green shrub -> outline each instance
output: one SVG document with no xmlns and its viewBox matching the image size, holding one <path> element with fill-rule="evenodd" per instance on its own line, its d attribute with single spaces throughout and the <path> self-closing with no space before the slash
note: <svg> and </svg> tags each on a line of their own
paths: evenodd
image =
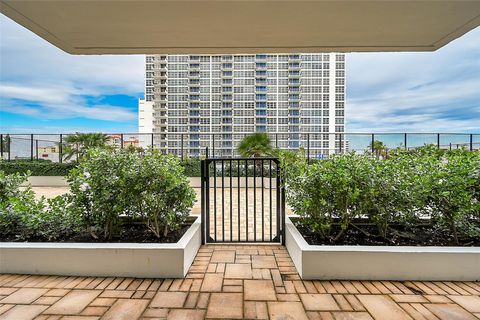
<svg viewBox="0 0 480 320">
<path fill-rule="evenodd" d="M 188 158 L 181 161 L 181 165 L 184 169 L 184 174 L 188 177 L 200 177 L 201 175 L 201 160 L 198 158 Z"/>
<path fill-rule="evenodd" d="M 0 233 L 2 237 L 19 241 L 36 240 L 46 240 L 51 241 L 70 236 L 79 231 L 80 227 L 80 223 L 79 216 L 73 212 L 64 196 L 60 196 L 47 200 L 43 198 L 37 200 L 33 192 L 30 187 L 19 187 L 22 183 L 26 182 L 28 176 L 19 174 L 6 175 L 3 171 L 0 171 Z"/>
<path fill-rule="evenodd" d="M 29 175 L 36 176 L 66 176 L 71 169 L 75 167 L 76 163 L 57 163 L 49 161 L 41 160 L 27 161 L 29 160 L 14 160 L 10 161 L 0 160 L 0 171 L 3 171 L 7 174 L 14 174 L 16 173 L 25 174 L 29 173 Z"/>
<path fill-rule="evenodd" d="M 433 227 L 449 231 L 458 244 L 461 237 L 471 237 L 480 236 L 480 153 L 463 150 L 446 151 L 430 146 L 426 146 L 412 151 L 394 150 L 387 159 L 365 155 L 354 154 L 336 155 L 330 159 L 316 162 L 312 165 L 307 165 L 305 159 L 301 155 L 281 154 L 280 157 L 286 182 L 286 194 L 288 203 L 301 218 L 300 222 L 327 241 L 336 242 L 350 228 L 363 229 L 355 224 L 356 219 L 366 219 L 377 226 L 378 234 L 374 235 L 388 239 L 389 234 L 400 234 L 394 227 L 399 224 L 403 229 L 412 225 L 427 222 Z M 337 221 L 341 227 L 339 232 L 332 234 L 332 224 Z"/>
<path fill-rule="evenodd" d="M 164 155 L 155 151 L 147 151 L 143 154 L 124 151 L 115 152 L 99 149 L 90 149 L 78 167 L 72 170 L 67 179 L 70 184 L 73 203 L 80 213 L 84 222 L 93 236 L 98 237 L 98 233 L 102 231 L 104 239 L 109 239 L 120 231 L 122 221 L 121 216 L 140 218 L 151 231 L 158 237 L 178 228 L 186 219 L 195 200 L 195 194 L 188 182 L 178 158 L 171 155 Z"/>
</svg>

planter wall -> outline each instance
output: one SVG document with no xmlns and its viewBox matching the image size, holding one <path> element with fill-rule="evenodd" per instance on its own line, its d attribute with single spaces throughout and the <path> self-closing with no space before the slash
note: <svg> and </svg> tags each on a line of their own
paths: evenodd
<svg viewBox="0 0 480 320">
<path fill-rule="evenodd" d="M 33 187 L 67 187 L 69 186 L 67 181 L 66 181 L 65 177 L 61 176 L 32 176 L 28 177 L 28 183 Z"/>
<path fill-rule="evenodd" d="M 286 245 L 292 259 L 302 279 L 355 280 L 419 280 L 426 281 L 430 280 L 457 281 L 480 281 L 480 248 L 462 247 L 414 247 L 400 246 L 396 247 L 384 246 L 325 246 L 309 245 L 287 216 L 286 225 Z"/>
<path fill-rule="evenodd" d="M 168 244 L 100 243 L 0 243 L 0 273 L 33 274 L 80 276 L 136 277 L 144 278 L 180 278 L 185 276 L 201 244 L 201 235 L 200 218 L 197 218 L 191 226 L 177 243 Z"/>
<path fill-rule="evenodd" d="M 33 187 L 69 187 L 68 183 L 64 177 L 60 176 L 32 176 L 28 178 L 28 183 Z M 201 177 L 188 177 L 191 186 L 195 188 L 201 188 Z M 248 177 L 248 184 L 249 188 L 253 188 L 254 181 L 254 177 Z M 229 177 L 224 177 L 224 187 L 230 187 L 230 181 Z M 232 186 L 237 188 L 238 178 L 232 176 Z M 246 181 L 245 177 L 240 178 L 240 187 L 246 187 Z M 257 177 L 256 182 L 257 188 L 260 188 L 262 185 L 262 179 Z M 269 178 L 264 178 L 264 188 L 269 188 Z M 276 188 L 276 178 L 272 176 L 272 188 Z M 222 179 L 217 177 L 217 187 L 221 187 L 222 183 Z M 214 183 L 214 178 L 210 178 L 210 186 L 213 187 Z"/>
</svg>

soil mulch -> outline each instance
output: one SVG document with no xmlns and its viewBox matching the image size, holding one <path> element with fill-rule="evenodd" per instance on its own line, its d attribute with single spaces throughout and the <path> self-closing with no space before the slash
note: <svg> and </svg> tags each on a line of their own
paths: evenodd
<svg viewBox="0 0 480 320">
<path fill-rule="evenodd" d="M 378 231 L 376 226 L 370 223 L 364 222 L 355 223 L 359 228 L 350 227 L 346 233 L 336 242 L 331 242 L 327 239 L 322 238 L 319 234 L 313 232 L 305 225 L 301 224 L 298 219 L 292 219 L 294 224 L 307 242 L 309 245 L 349 245 L 382 246 L 445 246 L 480 247 L 480 237 L 465 237 L 459 238 L 459 244 L 456 243 L 453 236 L 446 230 L 435 228 L 428 224 L 408 227 L 397 225 L 391 226 L 395 231 L 390 231 L 386 238 L 377 235 Z M 334 223 L 332 235 L 336 235 L 340 230 L 340 225 Z"/>
<path fill-rule="evenodd" d="M 190 219 L 178 230 L 170 232 L 167 236 L 158 238 L 141 223 L 125 223 L 122 227 L 118 235 L 109 240 L 104 240 L 100 233 L 100 238 L 96 239 L 87 233 L 78 234 L 68 238 L 60 239 L 53 241 L 48 241 L 44 239 L 31 239 L 27 242 L 44 242 L 67 243 L 174 243 L 178 242 L 192 224 L 195 219 Z M 0 242 L 21 242 L 16 240 L 14 236 L 4 237 L 0 234 Z"/>
</svg>

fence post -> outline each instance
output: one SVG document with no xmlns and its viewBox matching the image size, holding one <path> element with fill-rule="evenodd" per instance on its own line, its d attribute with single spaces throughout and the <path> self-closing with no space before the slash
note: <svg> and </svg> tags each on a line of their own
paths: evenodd
<svg viewBox="0 0 480 320">
<path fill-rule="evenodd" d="M 342 135 L 340 132 L 339 137 L 339 144 L 340 154 L 343 154 L 342 141 L 343 143 L 342 139 L 343 141 L 342 136 Z"/>
<path fill-rule="evenodd" d="M 307 163 L 309 163 L 310 157 L 310 133 L 307 133 Z"/>
<path fill-rule="evenodd" d="M 34 158 L 34 151 L 33 153 L 34 143 L 34 136 L 32 133 L 30 136 L 31 153 L 30 158 L 32 162 Z"/>
<path fill-rule="evenodd" d="M 275 133 L 275 147 L 278 148 L 278 133 L 279 132 Z"/>
<path fill-rule="evenodd" d="M 63 161 L 63 136 L 64 135 L 60 134 L 59 141 L 59 163 L 62 163 Z"/>
<path fill-rule="evenodd" d="M 212 157 L 215 158 L 215 135 L 216 134 L 212 133 L 212 140 L 213 144 L 212 149 Z"/>
<path fill-rule="evenodd" d="M 209 156 L 209 147 L 207 145 L 205 152 L 205 156 L 207 160 Z"/>
<path fill-rule="evenodd" d="M 437 148 L 440 149 L 440 133 L 438 133 L 437 136 Z"/>
<path fill-rule="evenodd" d="M 4 147 L 3 134 L 0 134 L 0 159 L 3 159 Z"/>
<path fill-rule="evenodd" d="M 473 151 L 473 134 L 470 134 L 470 144 L 469 142 L 470 148 L 469 146 L 470 151 Z"/>
<path fill-rule="evenodd" d="M 120 133 L 121 143 L 121 149 L 125 148 L 124 147 L 124 137 L 123 132 L 121 135 Z"/>
<path fill-rule="evenodd" d="M 154 133 L 151 133 L 151 149 L 153 152 L 154 148 Z"/>
<path fill-rule="evenodd" d="M 181 151 L 181 156 L 180 156 L 182 161 L 183 161 L 183 157 L 184 141 L 184 136 L 182 132 L 181 134 L 181 148 L 180 153 Z"/>
<path fill-rule="evenodd" d="M 452 149 L 452 143 L 450 141 L 449 148 L 450 152 Z"/>
<path fill-rule="evenodd" d="M 7 134 L 6 138 L 7 143 L 8 161 L 12 160 L 11 159 L 11 139 L 9 134 Z"/>
<path fill-rule="evenodd" d="M 375 150 L 373 149 L 375 149 L 374 146 L 375 138 L 373 133 L 372 132 L 371 139 L 371 150 L 372 154 L 373 154 Z"/>
<path fill-rule="evenodd" d="M 406 134 L 405 132 L 404 137 L 405 150 L 408 150 L 407 143 L 407 132 Z"/>
<path fill-rule="evenodd" d="M 35 157 L 37 161 L 38 159 L 38 139 L 36 139 L 35 142 L 35 146 L 36 150 L 35 155 L 36 155 Z"/>
</svg>

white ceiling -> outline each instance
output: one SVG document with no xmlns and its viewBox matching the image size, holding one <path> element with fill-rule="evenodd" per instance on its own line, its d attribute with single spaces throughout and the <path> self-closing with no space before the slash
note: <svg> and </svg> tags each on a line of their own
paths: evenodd
<svg viewBox="0 0 480 320">
<path fill-rule="evenodd" d="M 0 11 L 4 14 L 63 50 L 73 54 L 135 54 L 158 53 L 253 53 L 266 52 L 277 53 L 300 52 L 405 51 L 433 51 L 480 25 L 480 0 L 429 0 L 417 1 L 395 0 L 337 0 L 333 1 L 273 0 L 121 0 L 114 1 L 102 0 L 0 0 Z"/>
</svg>

